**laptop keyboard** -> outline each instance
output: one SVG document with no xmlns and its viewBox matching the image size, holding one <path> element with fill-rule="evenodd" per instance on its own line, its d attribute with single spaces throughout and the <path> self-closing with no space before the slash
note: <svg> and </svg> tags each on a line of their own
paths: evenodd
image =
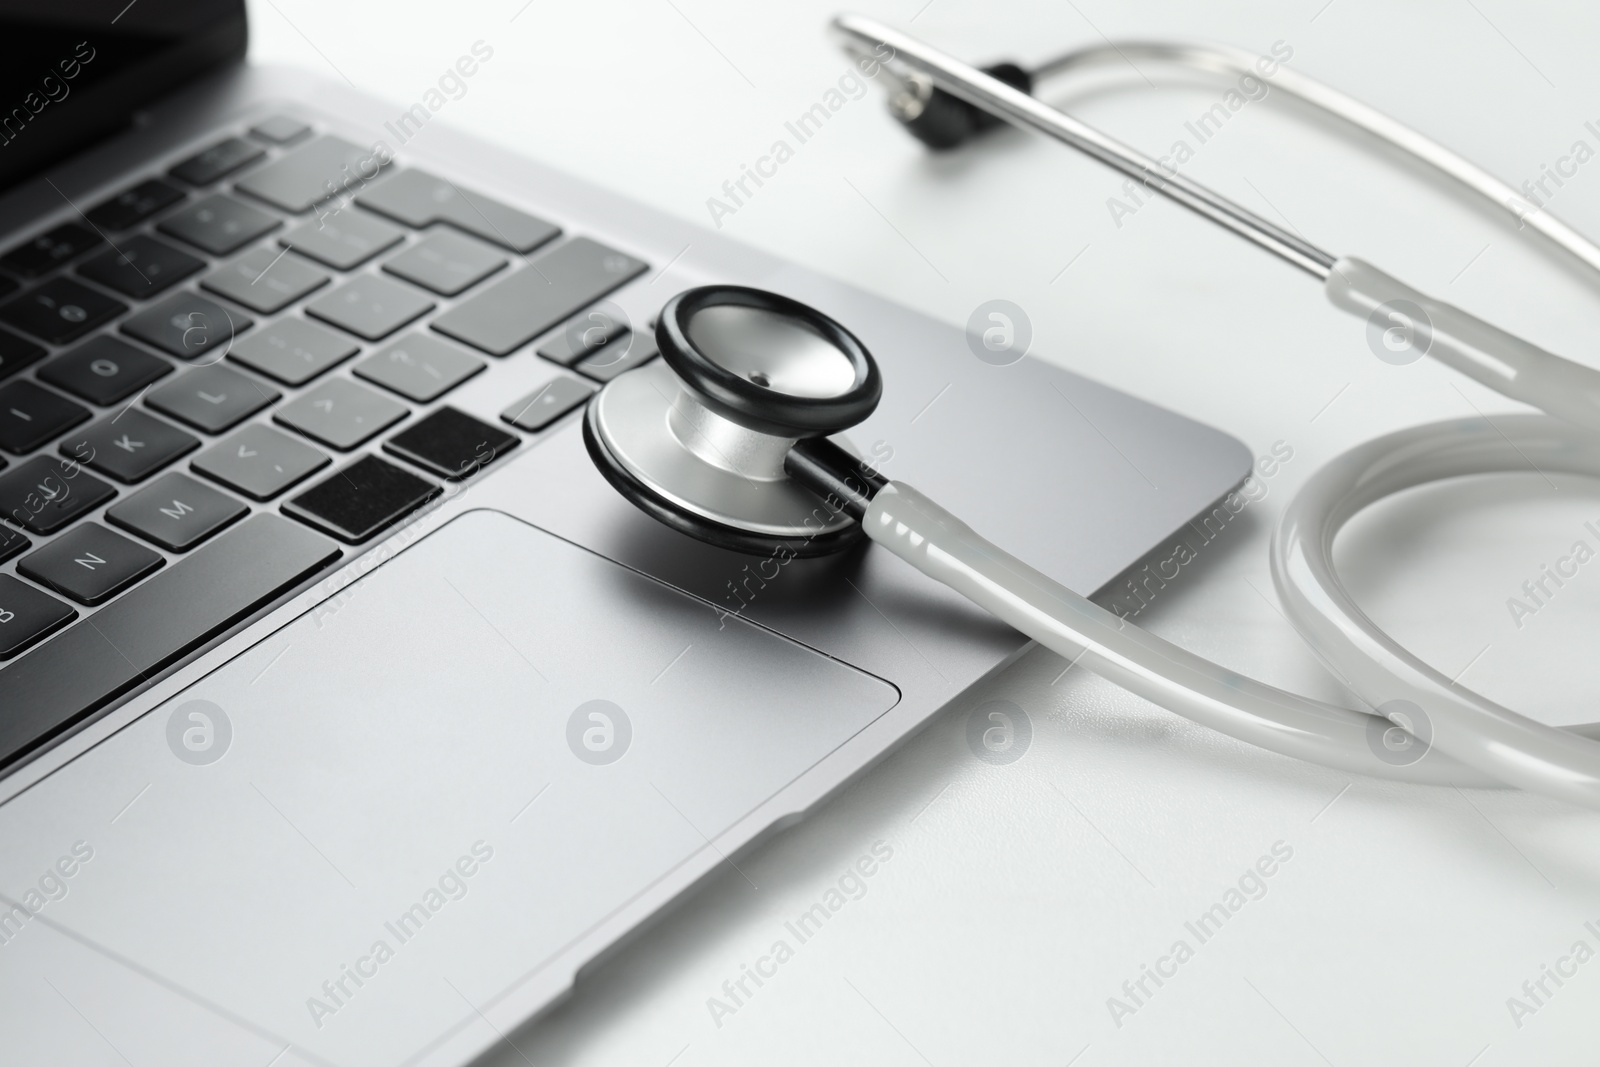
<svg viewBox="0 0 1600 1067">
<path fill-rule="evenodd" d="M 656 355 L 652 344 L 615 345 L 624 330 L 586 331 L 581 342 L 558 334 L 535 351 L 565 370 L 528 397 L 509 395 L 497 426 L 448 405 L 450 392 L 647 271 L 644 261 L 429 172 L 390 164 L 373 178 L 370 151 L 288 116 L 275 116 L 226 135 L 155 174 L 134 175 L 115 196 L 0 253 L 0 768 L 15 762 L 320 571 L 397 523 L 576 408 L 605 380 Z"/>
</svg>

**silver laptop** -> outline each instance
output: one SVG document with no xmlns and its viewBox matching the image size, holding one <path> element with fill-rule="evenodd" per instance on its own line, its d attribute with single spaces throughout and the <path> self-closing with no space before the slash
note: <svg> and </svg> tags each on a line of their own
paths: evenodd
<svg viewBox="0 0 1600 1067">
<path fill-rule="evenodd" d="M 1230 437 L 1038 361 L 979 360 L 964 333 L 450 130 L 427 105 L 384 102 L 305 72 L 247 67 L 242 2 L 3 0 L 0 10 L 0 791 L 0 1060 L 20 1064 L 464 1064 L 581 983 L 583 968 L 703 878 L 736 878 L 740 849 L 806 813 L 1024 647 L 1020 636 L 871 547 L 822 560 L 738 555 L 689 540 L 626 504 L 589 463 L 577 418 L 596 387 L 653 359 L 652 317 L 673 293 L 706 282 L 749 283 L 808 301 L 859 335 L 887 375 L 882 408 L 851 438 L 885 473 L 917 485 L 1071 588 L 1096 591 L 1224 495 L 1249 472 L 1249 453 Z M 465 84 L 494 54 L 478 41 L 447 76 Z"/>
</svg>

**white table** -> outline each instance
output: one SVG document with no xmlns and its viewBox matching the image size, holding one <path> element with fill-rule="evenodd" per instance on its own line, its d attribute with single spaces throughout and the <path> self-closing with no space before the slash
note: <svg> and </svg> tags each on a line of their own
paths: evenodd
<svg viewBox="0 0 1600 1067">
<path fill-rule="evenodd" d="M 1520 1019 L 1507 1006 L 1581 940 L 1600 953 L 1600 818 L 1522 794 L 1402 788 L 1291 762 L 1204 731 L 1037 651 L 742 866 L 759 891 L 731 871 L 582 982 L 574 998 L 494 1055 L 493 1064 L 1151 1064 L 1593 1064 L 1600 962 L 1588 962 Z M 1392 367 L 1368 351 L 1361 323 L 1332 310 L 1304 276 L 1163 202 L 1112 221 L 1121 178 L 1053 146 L 1007 133 L 981 150 L 934 159 L 898 132 L 875 91 L 848 104 L 739 210 L 721 220 L 726 233 L 955 322 L 994 296 L 1026 308 L 1041 356 L 1232 431 L 1260 454 L 1282 440 L 1294 453 L 1257 502 L 1144 613 L 1153 629 L 1247 674 L 1333 700 L 1340 692 L 1278 615 L 1265 562 L 1269 529 L 1296 488 L 1320 464 L 1351 445 L 1412 423 L 1513 407 L 1428 362 Z M 253 4 L 253 59 L 336 69 L 360 86 L 409 105 L 478 38 L 495 52 L 444 118 L 681 216 L 711 225 L 706 204 L 847 69 L 822 36 L 832 3 L 701 0 L 523 0 L 272 0 Z M 1286 42 L 1293 66 L 1355 93 L 1517 184 L 1599 137 L 1583 121 L 1600 117 L 1600 8 L 1488 0 L 1183 3 L 862 1 L 859 7 L 973 59 L 1033 59 L 1108 36 L 1202 36 L 1261 51 Z M 1197 149 L 1184 170 L 1337 252 L 1350 251 L 1574 357 L 1593 360 L 1600 305 L 1585 281 L 1484 212 L 1340 135 L 1295 125 L 1280 99 L 1249 103 L 1203 146 L 1182 125 L 1215 104 L 1227 87 L 1128 74 L 1115 90 L 1077 100 L 1079 114 L 1160 155 L 1181 137 Z M 1592 721 L 1600 563 L 1591 564 L 1518 629 L 1505 602 L 1581 537 L 1600 509 L 1594 485 L 1519 477 L 1418 491 L 1358 520 L 1341 545 L 1346 575 L 1373 616 L 1436 665 L 1496 698 L 1555 722 Z M 1032 748 L 1006 767 L 977 761 L 965 744 L 965 709 L 994 694 L 1017 702 L 1033 721 Z M 804 945 L 785 930 L 881 840 L 893 857 Z M 1275 845 L 1288 858 L 1204 943 L 1188 928 Z M 1600 162 L 1586 162 L 1549 203 L 1567 222 L 1600 234 Z M 723 990 L 782 938 L 794 954 L 738 1004 Z M 1172 974 L 1138 988 L 1145 964 Z M 1193 957 L 1161 962 L 1182 939 Z M 737 1008 L 714 1019 L 709 997 Z"/>
</svg>

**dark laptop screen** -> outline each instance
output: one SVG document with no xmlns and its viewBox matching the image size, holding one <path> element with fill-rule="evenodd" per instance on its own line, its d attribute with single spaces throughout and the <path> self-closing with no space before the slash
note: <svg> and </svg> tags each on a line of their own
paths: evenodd
<svg viewBox="0 0 1600 1067">
<path fill-rule="evenodd" d="M 137 109 L 221 64 L 243 56 L 247 40 L 244 0 L 38 0 L 0 0 L 0 191 L 125 125 Z"/>
</svg>

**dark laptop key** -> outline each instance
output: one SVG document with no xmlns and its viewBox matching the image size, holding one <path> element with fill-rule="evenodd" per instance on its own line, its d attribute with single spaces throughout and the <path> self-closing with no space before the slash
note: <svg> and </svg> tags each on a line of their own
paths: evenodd
<svg viewBox="0 0 1600 1067">
<path fill-rule="evenodd" d="M 120 331 L 180 358 L 193 359 L 204 356 L 216 359 L 231 349 L 238 334 L 249 328 L 254 321 L 241 312 L 234 311 L 192 292 L 184 291 L 172 295 L 130 317 L 121 324 Z"/>
<path fill-rule="evenodd" d="M 91 413 L 88 409 L 30 381 L 18 380 L 0 386 L 0 448 L 18 454 L 30 452 L 89 417 Z"/>
<path fill-rule="evenodd" d="M 327 454 L 300 440 L 268 426 L 249 424 L 200 454 L 191 463 L 193 469 L 258 501 L 270 499 L 332 461 Z"/>
<path fill-rule="evenodd" d="M 0 266 L 12 273 L 27 279 L 40 277 L 62 264 L 102 244 L 102 238 L 92 230 L 76 223 L 70 222 L 61 224 L 0 256 Z"/>
<path fill-rule="evenodd" d="M 532 432 L 541 430 L 566 413 L 589 399 L 595 391 L 593 386 L 570 377 L 560 376 L 533 393 L 507 408 L 500 414 L 503 420 L 521 429 Z"/>
<path fill-rule="evenodd" d="M 4 524 L 0 524 L 0 564 L 31 547 L 31 542 L 19 533 Z"/>
<path fill-rule="evenodd" d="M 572 369 L 593 380 L 604 383 L 655 358 L 658 353 L 653 339 L 637 336 L 631 345 L 611 344 L 600 349 L 573 365 Z"/>
<path fill-rule="evenodd" d="M 383 386 L 418 403 L 430 402 L 486 368 L 483 361 L 444 341 L 424 333 L 412 333 L 392 343 L 353 367 L 355 375 Z"/>
<path fill-rule="evenodd" d="M 0 575 L 0 660 L 11 659 L 28 647 L 72 620 L 77 614 L 76 610 L 48 595 L 32 588 L 12 576 Z M 6 690 L 4 681 L 0 679 L 0 691 L 6 691 L 8 698 L 12 695 Z M 22 711 L 26 707 L 18 703 L 17 710 Z M 63 664 L 63 669 L 70 669 L 69 665 Z"/>
<path fill-rule="evenodd" d="M 71 279 L 57 277 L 0 305 L 0 320 L 49 343 L 60 344 L 72 341 L 127 310 L 127 306 Z"/>
<path fill-rule="evenodd" d="M 183 181 L 196 186 L 208 185 L 264 156 L 265 152 L 257 145 L 236 137 L 230 137 L 177 164 L 169 173 Z"/>
<path fill-rule="evenodd" d="M 445 228 L 438 228 L 412 246 L 386 261 L 383 270 L 442 295 L 453 296 L 505 267 L 509 260 L 494 248 Z"/>
<path fill-rule="evenodd" d="M 282 244 L 305 256 L 335 269 L 350 270 L 403 240 L 404 231 L 370 214 L 351 208 L 297 226 L 280 239 Z"/>
<path fill-rule="evenodd" d="M 252 613 L 338 558 L 341 553 L 331 541 L 277 515 L 259 514 L 225 532 L 190 556 L 175 562 L 97 612 L 92 627 L 82 622 L 0 670 L 0 690 L 6 697 L 5 715 L 0 715 L 0 763 L 14 762 Z"/>
<path fill-rule="evenodd" d="M 228 357 L 282 383 L 294 386 L 302 385 L 356 354 L 360 348 L 344 336 L 300 318 L 286 318 L 270 325 L 261 332 L 236 345 Z"/>
<path fill-rule="evenodd" d="M 32 364 L 42 358 L 48 352 L 45 348 L 8 331 L 0 329 L 0 378 L 4 378 Z"/>
<path fill-rule="evenodd" d="M 379 340 L 434 308 L 434 302 L 419 291 L 376 275 L 364 275 L 354 279 L 309 303 L 306 307 L 307 314 L 331 323 L 368 340 Z"/>
<path fill-rule="evenodd" d="M 250 134 L 266 142 L 280 145 L 293 143 L 311 132 L 311 126 L 297 119 L 282 115 L 276 115 L 263 120 L 250 128 Z"/>
<path fill-rule="evenodd" d="M 643 272 L 647 264 L 587 238 L 575 238 L 532 260 L 526 267 L 500 280 L 433 320 L 432 328 L 496 356 L 504 356 Z"/>
<path fill-rule="evenodd" d="M 130 408 L 99 421 L 80 432 L 68 435 L 60 445 L 60 454 L 125 483 L 133 483 L 144 479 L 200 445 L 199 439 L 137 408 Z"/>
<path fill-rule="evenodd" d="M 87 473 L 81 463 L 39 455 L 0 475 L 0 517 L 35 534 L 51 534 L 116 495 L 113 487 Z"/>
<path fill-rule="evenodd" d="M 95 523 L 87 523 L 68 532 L 48 545 L 18 562 L 18 572 L 85 605 L 97 605 L 159 568 L 165 562 L 160 555 Z"/>
<path fill-rule="evenodd" d="M 201 286 L 262 314 L 275 313 L 330 281 L 330 276 L 294 255 L 281 249 L 259 248 L 247 253 L 239 259 L 212 272 L 201 281 Z"/>
<path fill-rule="evenodd" d="M 152 390 L 147 396 L 146 403 L 153 408 L 208 433 L 221 433 L 276 401 L 282 394 L 274 388 L 222 365 L 210 365 L 185 371 L 176 378 Z"/>
<path fill-rule="evenodd" d="M 146 487 L 108 509 L 105 514 L 108 521 L 171 551 L 186 551 L 248 513 L 248 508 L 243 503 L 180 472 L 169 472 Z"/>
<path fill-rule="evenodd" d="M 282 225 L 278 218 L 226 195 L 214 194 L 169 216 L 158 225 L 159 230 L 215 255 L 228 254 Z"/>
<path fill-rule="evenodd" d="M 99 335 L 45 363 L 36 371 L 39 378 L 94 404 L 108 406 L 119 402 L 172 371 L 171 363 L 109 335 Z"/>
<path fill-rule="evenodd" d="M 488 197 L 463 190 L 452 182 L 413 168 L 397 173 L 356 197 L 359 205 L 381 213 L 414 228 L 422 228 L 438 222 L 446 222 L 470 234 L 515 252 L 526 253 L 551 240 L 560 233 L 559 227 Z"/>
<path fill-rule="evenodd" d="M 376 152 L 335 136 L 321 136 L 287 153 L 239 182 L 237 188 L 286 211 L 303 214 L 320 202 L 361 187 L 376 176 L 380 161 Z"/>
<path fill-rule="evenodd" d="M 385 450 L 449 480 L 462 480 L 479 472 L 496 458 L 518 445 L 520 438 L 497 427 L 486 424 L 454 408 L 446 407 L 432 413 L 388 440 L 384 446 Z"/>
<path fill-rule="evenodd" d="M 353 448 L 402 419 L 409 413 L 407 408 L 375 391 L 343 378 L 333 378 L 286 404 L 274 414 L 275 420 L 327 445 L 342 450 Z"/>
<path fill-rule="evenodd" d="M 309 489 L 283 504 L 284 512 L 351 544 L 362 543 L 441 493 L 440 487 L 376 456 L 367 455 L 331 474 Z M 0 674 L 0 685 L 4 685 L 4 676 Z"/>
<path fill-rule="evenodd" d="M 186 194 L 178 188 L 160 179 L 151 178 L 93 207 L 86 216 L 90 223 L 103 230 L 120 231 L 131 227 L 185 198 Z"/>
<path fill-rule="evenodd" d="M 8 277 L 0 276 L 0 298 L 7 296 L 16 291 L 20 288 L 20 284 Z"/>
<path fill-rule="evenodd" d="M 117 248 L 109 250 L 87 261 L 77 269 L 81 276 L 134 298 L 149 298 L 207 266 L 204 261 L 148 236 L 138 235 L 124 240 Z"/>
</svg>

